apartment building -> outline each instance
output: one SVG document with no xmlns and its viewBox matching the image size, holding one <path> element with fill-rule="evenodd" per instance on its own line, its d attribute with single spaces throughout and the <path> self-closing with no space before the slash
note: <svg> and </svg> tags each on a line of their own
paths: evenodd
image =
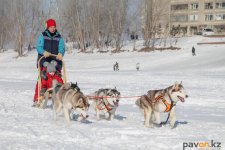
<svg viewBox="0 0 225 150">
<path fill-rule="evenodd" d="M 195 34 L 202 31 L 203 28 L 210 28 L 214 30 L 214 32 L 219 34 L 221 33 L 225 33 L 225 0 L 170 0 L 170 9 L 169 13 L 170 19 L 170 27 L 173 26 L 177 26 L 179 25 L 184 28 L 187 28 L 187 33 L 190 34 Z"/>
</svg>

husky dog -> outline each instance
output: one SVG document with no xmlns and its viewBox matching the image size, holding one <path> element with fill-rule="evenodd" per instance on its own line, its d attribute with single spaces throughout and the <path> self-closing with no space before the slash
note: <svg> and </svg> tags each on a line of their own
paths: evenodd
<svg viewBox="0 0 225 150">
<path fill-rule="evenodd" d="M 153 128 L 152 120 L 159 124 L 161 124 L 160 113 L 166 112 L 164 113 L 169 113 L 170 118 L 172 119 L 170 122 L 170 126 L 173 127 L 176 119 L 175 108 L 176 110 L 176 103 L 180 100 L 181 102 L 185 102 L 185 96 L 186 98 L 188 97 L 185 93 L 182 83 L 178 84 L 177 81 L 174 85 L 162 90 L 152 90 L 148 91 L 148 94 L 143 96 L 140 98 L 136 100 L 135 104 L 138 105 L 141 111 L 145 118 L 145 126 L 148 127 Z M 150 121 L 150 126 L 149 124 Z"/>
<path fill-rule="evenodd" d="M 89 95 L 90 96 L 89 99 L 94 99 L 93 104 L 95 110 L 97 114 L 97 120 L 100 120 L 100 110 L 105 114 L 105 118 L 109 118 L 109 116 L 111 120 L 113 120 L 116 109 L 119 105 L 119 100 L 121 99 L 117 97 L 120 97 L 120 92 L 118 92 L 116 88 L 114 89 L 100 89 L 97 91 Z M 106 98 L 100 99 L 102 98 L 96 98 L 95 100 L 95 97 L 108 97 L 110 98 Z M 114 97 L 116 98 L 111 98 Z"/>
<path fill-rule="evenodd" d="M 67 83 L 63 85 L 59 83 L 58 82 L 58 81 L 54 79 L 53 82 L 53 106 L 54 120 L 58 119 L 57 118 L 57 115 L 63 107 L 63 112 L 64 120 L 66 120 L 70 125 L 70 118 L 73 119 L 74 119 L 73 113 L 75 109 L 80 115 L 78 118 L 78 121 L 85 120 L 88 116 L 88 109 L 90 105 L 89 104 L 87 99 L 86 98 L 80 90 L 76 82 L 76 84 L 71 83 Z"/>
</svg>

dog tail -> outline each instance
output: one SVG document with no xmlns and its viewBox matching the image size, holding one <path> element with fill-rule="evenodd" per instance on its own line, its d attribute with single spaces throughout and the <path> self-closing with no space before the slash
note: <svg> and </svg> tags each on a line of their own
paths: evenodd
<svg viewBox="0 0 225 150">
<path fill-rule="evenodd" d="M 52 91 L 52 101 L 54 104 L 55 97 L 56 99 L 56 93 L 58 92 L 58 88 L 56 88 L 58 84 L 58 81 L 55 79 L 53 79 L 52 84 L 53 91 L 52 89 L 53 93 Z"/>
<path fill-rule="evenodd" d="M 140 107 L 141 103 L 140 105 L 141 101 L 141 98 L 140 98 L 136 100 L 135 104 Z"/>
<path fill-rule="evenodd" d="M 59 82 L 55 79 L 53 79 L 52 85 L 53 89 L 56 87 L 58 83 Z M 53 91 L 54 91 L 55 90 L 53 90 Z"/>
</svg>

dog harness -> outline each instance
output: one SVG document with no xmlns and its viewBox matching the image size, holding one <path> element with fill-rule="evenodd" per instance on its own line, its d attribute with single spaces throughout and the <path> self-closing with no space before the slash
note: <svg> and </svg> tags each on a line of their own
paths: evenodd
<svg viewBox="0 0 225 150">
<path fill-rule="evenodd" d="M 170 97 L 169 95 L 169 97 L 171 101 L 171 104 L 167 103 L 167 101 L 162 97 L 164 96 L 160 95 L 155 99 L 155 102 L 151 102 L 153 101 L 146 95 L 144 96 L 148 97 L 146 98 L 150 100 L 150 102 L 155 103 L 160 100 L 162 100 L 166 107 L 166 110 L 163 112 L 167 112 L 171 110 L 173 106 L 175 106 L 175 104 L 173 104 L 173 102 Z"/>
<path fill-rule="evenodd" d="M 113 108 L 111 108 L 107 105 L 105 103 L 103 98 L 100 98 L 103 100 L 101 102 L 97 104 L 97 108 L 100 110 L 104 110 L 104 108 L 99 108 L 99 106 L 102 102 L 104 104 L 108 111 L 109 109 L 109 111 Z M 88 97 L 90 98 L 88 99 L 96 99 L 94 98 Z"/>
<path fill-rule="evenodd" d="M 109 109 L 109 112 L 112 108 L 111 109 L 108 105 L 107 106 L 103 100 L 103 97 L 102 100 L 97 106 L 97 107 L 99 110 L 103 110 L 103 108 L 99 108 L 98 105 L 100 105 L 102 102 L 104 104 L 108 111 Z"/>
</svg>

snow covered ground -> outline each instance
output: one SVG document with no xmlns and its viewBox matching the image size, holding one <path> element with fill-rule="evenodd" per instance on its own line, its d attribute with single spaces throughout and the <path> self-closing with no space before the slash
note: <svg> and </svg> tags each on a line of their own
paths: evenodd
<svg viewBox="0 0 225 150">
<path fill-rule="evenodd" d="M 65 54 L 64 60 L 66 65 L 67 81 L 77 82 L 83 93 L 87 95 L 101 88 L 112 88 L 116 87 L 121 92 L 121 96 L 137 96 L 144 95 L 149 89 L 161 89 L 173 85 L 175 81 L 182 82 L 189 97 L 184 103 L 178 102 L 176 111 L 177 115 L 175 127 L 171 129 L 168 122 L 165 126 L 160 126 L 156 124 L 154 129 L 144 127 L 144 118 L 139 109 L 134 103 L 137 98 L 121 99 L 120 104 L 116 112 L 115 119 L 112 121 L 105 119 L 101 114 L 101 120 L 97 122 L 95 113 L 92 104 L 89 111 L 89 117 L 86 121 L 78 122 L 76 118 L 70 125 L 63 121 L 63 117 L 59 115 L 58 120 L 54 122 L 51 108 L 44 110 L 31 108 L 37 76 L 36 62 L 37 52 L 35 51 L 30 52 L 27 57 L 12 59 L 17 53 L 10 51 L 0 54 L 0 150 L 15 149 L 23 150 L 28 149 L 49 149 L 53 150 L 58 149 L 70 149 L 83 150 L 90 149 L 99 150 L 122 149 L 137 150 L 141 149 L 150 150 L 170 150 L 174 149 L 179 150 L 183 149 L 183 143 L 196 142 L 194 143 L 206 142 L 211 143 L 211 140 L 222 143 L 220 150 L 225 148 L 225 45 L 203 45 L 197 46 L 197 42 L 217 41 L 218 42 L 225 41 L 225 38 L 186 37 L 188 38 L 180 38 L 177 46 L 181 47 L 181 50 L 172 50 L 158 51 L 147 53 L 132 52 L 132 43 L 128 44 L 122 49 L 131 51 L 112 55 L 110 53 L 102 54 L 98 53 L 90 54 L 81 54 L 74 50 L 72 54 Z M 120 71 L 113 71 L 113 63 L 119 62 Z M 192 45 L 196 47 L 196 56 L 192 57 L 191 50 Z M 140 62 L 140 71 L 135 71 L 136 62 Z M 137 46 L 139 50 L 142 46 L 142 41 L 138 41 Z M 162 121 L 166 120 L 167 114 L 161 114 Z M 199 147 L 196 149 L 204 149 Z"/>
</svg>

